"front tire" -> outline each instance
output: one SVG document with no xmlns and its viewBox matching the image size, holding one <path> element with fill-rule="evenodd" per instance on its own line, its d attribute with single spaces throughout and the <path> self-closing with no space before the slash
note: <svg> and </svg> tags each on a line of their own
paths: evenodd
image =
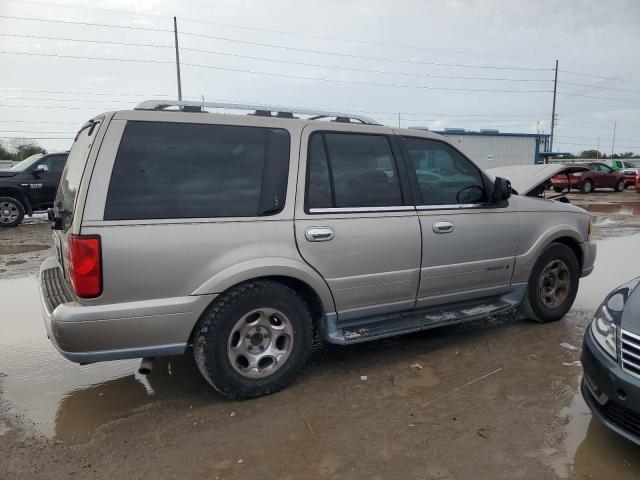
<svg viewBox="0 0 640 480">
<path fill-rule="evenodd" d="M 619 180 L 614 187 L 615 192 L 623 192 L 625 189 L 626 185 L 624 180 Z"/>
<path fill-rule="evenodd" d="M 594 186 L 592 181 L 590 180 L 585 180 L 580 187 L 580 191 L 585 194 L 586 194 L 590 193 L 594 191 Z"/>
<path fill-rule="evenodd" d="M 527 319 L 540 323 L 546 323 L 559 320 L 569 311 L 575 299 L 579 283 L 579 264 L 573 251 L 568 246 L 558 243 L 553 243 L 544 250 L 536 262 L 531 273 L 525 298 L 519 308 L 519 312 Z"/>
<path fill-rule="evenodd" d="M 196 364 L 204 377 L 220 394 L 233 399 L 248 399 L 276 392 L 289 384 L 304 365 L 310 352 L 313 335 L 312 320 L 308 306 L 296 292 L 280 283 L 264 280 L 256 280 L 235 287 L 215 300 L 204 314 L 196 328 L 193 339 L 193 351 Z"/>
<path fill-rule="evenodd" d="M 0 227 L 14 227 L 20 224 L 24 218 L 25 212 L 24 207 L 20 201 L 12 197 L 0 197 Z"/>
<path fill-rule="evenodd" d="M 564 187 L 554 186 L 553 189 L 556 193 L 561 193 L 564 189 Z"/>
</svg>

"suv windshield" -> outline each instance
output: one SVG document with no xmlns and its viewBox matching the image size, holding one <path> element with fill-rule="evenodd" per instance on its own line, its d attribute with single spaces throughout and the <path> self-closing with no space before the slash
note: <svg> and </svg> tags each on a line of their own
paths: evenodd
<svg viewBox="0 0 640 480">
<path fill-rule="evenodd" d="M 89 121 L 77 134 L 68 156 L 66 164 L 61 176 L 57 191 L 55 200 L 56 214 L 62 218 L 64 231 L 68 229 L 73 218 L 76 196 L 95 134 L 97 130 L 96 126 L 100 123 L 101 119 Z"/>
<path fill-rule="evenodd" d="M 33 155 L 28 157 L 17 164 L 10 168 L 11 171 L 23 171 L 27 169 L 32 165 L 36 163 L 37 160 L 43 156 L 43 154 L 35 154 Z"/>
</svg>

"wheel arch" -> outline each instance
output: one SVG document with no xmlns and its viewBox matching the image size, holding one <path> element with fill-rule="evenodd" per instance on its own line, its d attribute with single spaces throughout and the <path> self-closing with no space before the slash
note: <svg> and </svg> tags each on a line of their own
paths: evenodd
<svg viewBox="0 0 640 480">
<path fill-rule="evenodd" d="M 320 323 L 325 313 L 333 310 L 327 310 L 327 307 L 318 293 L 310 284 L 296 277 L 287 275 L 265 275 L 267 276 L 254 277 L 241 281 L 230 286 L 218 294 L 214 298 L 199 316 L 192 328 L 188 340 L 189 344 L 193 341 L 194 335 L 203 317 L 206 313 L 209 307 L 228 292 L 233 289 L 247 283 L 262 280 L 276 282 L 286 286 L 296 292 L 308 306 L 310 310 L 313 322 L 314 330 L 317 331 L 321 327 Z"/>
<path fill-rule="evenodd" d="M 557 238 L 550 242 L 547 246 L 548 246 L 554 243 L 558 243 L 563 244 L 569 247 L 573 252 L 578 262 L 579 266 L 579 271 L 581 271 L 584 263 L 583 252 L 579 242 L 574 238 L 570 236 L 562 236 Z"/>
<path fill-rule="evenodd" d="M 581 270 L 584 262 L 583 253 L 580 245 L 582 242 L 580 234 L 575 228 L 570 225 L 558 225 L 547 231 L 526 251 L 516 257 L 516 262 L 512 279 L 512 283 L 521 283 L 528 282 L 532 270 L 536 262 L 544 250 L 554 243 L 560 243 L 569 247 L 575 255 Z"/>
</svg>

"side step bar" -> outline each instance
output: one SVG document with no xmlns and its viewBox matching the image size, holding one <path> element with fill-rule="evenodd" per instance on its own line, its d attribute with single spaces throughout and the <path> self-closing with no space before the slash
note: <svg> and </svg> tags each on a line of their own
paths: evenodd
<svg viewBox="0 0 640 480">
<path fill-rule="evenodd" d="M 331 343 L 342 344 L 357 343 L 449 325 L 471 321 L 508 311 L 519 305 L 526 291 L 526 284 L 513 286 L 511 291 L 503 295 L 444 305 L 356 319 L 338 323 L 336 319 L 336 314 L 325 315 L 323 333 L 324 338 Z"/>
</svg>

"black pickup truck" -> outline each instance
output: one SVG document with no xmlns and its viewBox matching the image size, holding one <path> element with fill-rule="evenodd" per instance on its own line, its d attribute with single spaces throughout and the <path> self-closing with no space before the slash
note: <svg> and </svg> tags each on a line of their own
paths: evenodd
<svg viewBox="0 0 640 480">
<path fill-rule="evenodd" d="M 68 156 L 68 152 L 62 152 L 43 155 L 34 155 L 22 161 L 8 170 L 0 170 L 0 227 L 13 227 L 19 225 L 24 218 L 25 214 L 31 216 L 34 211 L 43 210 L 53 206 L 54 199 L 59 181 Z"/>
</svg>

